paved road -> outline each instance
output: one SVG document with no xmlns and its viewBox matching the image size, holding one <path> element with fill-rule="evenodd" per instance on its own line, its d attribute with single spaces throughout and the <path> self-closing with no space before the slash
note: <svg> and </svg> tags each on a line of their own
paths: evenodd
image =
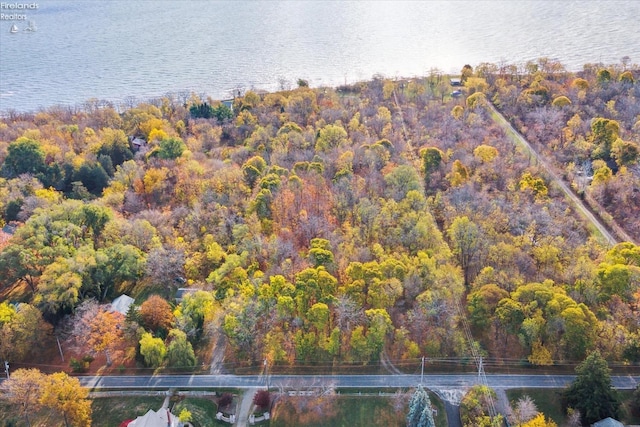
<svg viewBox="0 0 640 427">
<path fill-rule="evenodd" d="M 573 203 L 576 208 L 586 217 L 608 242 L 611 246 L 619 243 L 618 239 L 613 235 L 609 231 L 587 208 L 584 204 L 570 189 L 567 185 L 552 169 L 547 163 L 531 145 L 504 117 L 495 107 L 490 101 L 488 105 L 494 114 L 497 123 L 512 134 L 534 157 L 536 161 L 545 171 L 552 180 Z"/>
<path fill-rule="evenodd" d="M 173 388 L 231 388 L 246 389 L 265 386 L 265 376 L 210 375 L 159 375 L 157 376 L 84 376 L 78 377 L 83 385 L 95 389 L 133 389 L 156 388 L 164 389 Z M 310 389 L 330 386 L 344 388 L 384 388 L 413 387 L 420 383 L 420 375 L 328 375 L 322 376 L 274 375 L 270 377 L 270 388 L 297 389 Z M 486 376 L 489 387 L 506 389 L 517 388 L 561 388 L 573 381 L 575 375 L 512 375 L 497 374 Z M 446 389 L 463 389 L 477 384 L 477 376 L 472 374 L 452 374 L 450 375 L 424 375 L 423 385 L 433 390 Z M 634 389 L 640 381 L 640 376 L 612 376 L 613 386 L 618 389 Z"/>
</svg>

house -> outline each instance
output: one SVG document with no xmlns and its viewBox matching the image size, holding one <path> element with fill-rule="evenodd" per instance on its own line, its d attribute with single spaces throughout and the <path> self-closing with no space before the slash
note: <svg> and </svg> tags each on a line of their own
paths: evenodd
<svg viewBox="0 0 640 427">
<path fill-rule="evenodd" d="M 139 151 L 142 148 L 146 146 L 147 142 L 147 141 L 139 137 L 129 137 L 130 142 L 132 150 L 135 152 Z"/>
<path fill-rule="evenodd" d="M 157 412 L 151 409 L 144 415 L 137 418 L 128 424 L 128 427 L 179 427 L 183 424 L 179 422 L 179 418 L 170 412 L 169 409 L 161 408 Z"/>
<path fill-rule="evenodd" d="M 134 302 L 134 299 L 125 294 L 123 294 L 112 301 L 111 306 L 111 311 L 118 312 L 126 316 L 131 306 Z"/>
<path fill-rule="evenodd" d="M 2 232 L 9 235 L 13 235 L 17 229 L 19 224 L 17 222 L 13 221 L 11 221 L 2 228 Z"/>
<path fill-rule="evenodd" d="M 228 108 L 233 112 L 233 107 L 234 99 L 227 99 L 221 101 L 221 104 Z"/>
<path fill-rule="evenodd" d="M 462 86 L 462 83 L 460 78 L 450 78 L 450 85 L 453 86 Z"/>
<path fill-rule="evenodd" d="M 177 303 L 181 303 L 185 296 L 196 292 L 200 290 L 201 289 L 191 288 L 178 288 L 175 295 L 175 299 Z"/>
<path fill-rule="evenodd" d="M 592 425 L 594 427 L 624 427 L 624 425 L 620 422 L 610 417 L 609 417 L 605 419 L 597 422 Z"/>
</svg>

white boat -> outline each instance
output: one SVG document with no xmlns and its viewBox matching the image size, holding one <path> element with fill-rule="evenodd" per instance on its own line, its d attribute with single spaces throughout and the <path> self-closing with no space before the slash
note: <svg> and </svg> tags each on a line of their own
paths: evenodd
<svg viewBox="0 0 640 427">
<path fill-rule="evenodd" d="M 24 31 L 30 32 L 34 32 L 37 31 L 37 27 L 35 26 L 35 22 L 30 20 L 27 29 L 26 27 Z"/>
<path fill-rule="evenodd" d="M 13 24 L 10 29 L 9 32 L 12 33 L 17 33 L 19 30 L 17 26 L 18 25 Z"/>
</svg>

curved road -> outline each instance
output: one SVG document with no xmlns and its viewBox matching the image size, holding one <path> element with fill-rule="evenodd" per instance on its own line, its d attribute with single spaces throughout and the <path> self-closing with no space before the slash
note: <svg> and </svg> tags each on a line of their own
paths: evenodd
<svg viewBox="0 0 640 427">
<path fill-rule="evenodd" d="M 517 139 L 536 160 L 551 178 L 555 184 L 559 187 L 566 197 L 570 199 L 583 216 L 587 218 L 606 240 L 609 244 L 614 245 L 619 243 L 618 239 L 613 235 L 609 231 L 591 212 L 584 204 L 571 190 L 563 180 L 559 177 L 539 154 L 530 144 L 506 119 L 495 107 L 491 102 L 487 102 L 495 121 L 509 133 Z"/>
<path fill-rule="evenodd" d="M 82 385 L 94 389 L 110 389 L 187 388 L 191 389 L 204 388 L 230 388 L 247 389 L 266 386 L 265 376 L 207 375 L 159 375 L 157 376 L 78 376 Z M 269 377 L 270 387 L 297 390 L 327 387 L 350 388 L 384 388 L 413 387 L 420 383 L 420 375 L 323 375 L 319 376 L 287 375 L 273 375 Z M 522 375 L 486 374 L 489 387 L 506 389 L 517 388 L 563 388 L 575 379 L 575 375 Z M 424 375 L 423 384 L 430 389 L 437 390 L 465 389 L 478 383 L 477 374 L 452 374 L 448 375 Z M 634 389 L 640 381 L 640 376 L 611 376 L 613 387 L 617 389 Z"/>
</svg>

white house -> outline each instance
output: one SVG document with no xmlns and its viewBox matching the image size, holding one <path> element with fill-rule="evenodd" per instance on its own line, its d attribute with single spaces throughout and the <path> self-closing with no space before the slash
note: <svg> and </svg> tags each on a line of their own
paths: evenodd
<svg viewBox="0 0 640 427">
<path fill-rule="evenodd" d="M 123 293 L 122 295 L 114 299 L 111 304 L 111 311 L 118 312 L 126 316 L 130 307 L 134 303 L 134 299 Z"/>
<path fill-rule="evenodd" d="M 593 424 L 593 427 L 624 427 L 624 425 L 620 422 L 610 417 L 606 418 Z"/>
<path fill-rule="evenodd" d="M 178 427 L 182 426 L 178 417 L 173 414 L 166 408 L 160 408 L 157 412 L 151 409 L 144 415 L 137 418 L 128 424 L 128 427 Z"/>
</svg>

